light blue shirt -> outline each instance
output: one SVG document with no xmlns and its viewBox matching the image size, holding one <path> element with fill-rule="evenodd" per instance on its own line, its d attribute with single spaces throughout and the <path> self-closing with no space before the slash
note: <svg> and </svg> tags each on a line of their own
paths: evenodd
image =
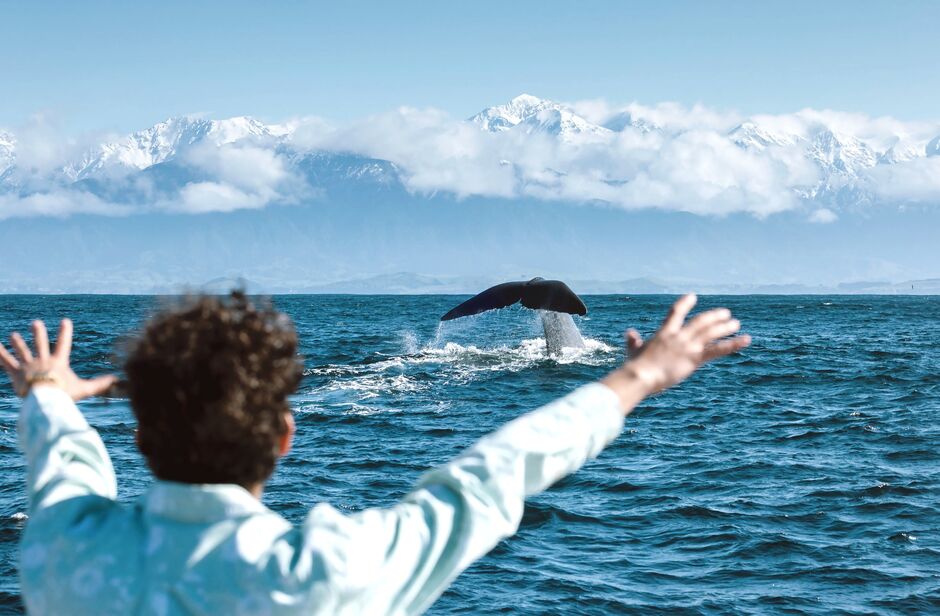
<svg viewBox="0 0 940 616">
<path fill-rule="evenodd" d="M 603 384 L 591 384 L 512 422 L 475 444 L 453 461 L 426 474 L 412 492 L 394 506 L 344 515 L 325 503 L 315 506 L 297 528 L 237 485 L 199 485 L 157 481 L 133 504 L 117 503 L 114 469 L 101 440 L 66 393 L 48 386 L 35 388 L 22 406 L 18 429 L 20 446 L 27 456 L 29 519 L 22 541 L 20 574 L 25 605 L 34 614 L 382 614 L 417 614 L 427 609 L 460 572 L 518 529 L 526 496 L 540 492 L 599 453 L 623 428 L 623 415 L 616 395 Z"/>
</svg>

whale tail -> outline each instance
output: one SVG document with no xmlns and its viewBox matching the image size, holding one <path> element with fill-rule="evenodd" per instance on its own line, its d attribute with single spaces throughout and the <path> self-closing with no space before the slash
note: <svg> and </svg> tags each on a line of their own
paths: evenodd
<svg viewBox="0 0 940 616">
<path fill-rule="evenodd" d="M 494 286 L 455 307 L 441 317 L 441 321 L 445 321 L 481 313 L 486 311 L 505 307 L 521 302 L 524 307 L 540 311 L 544 330 L 547 350 L 550 355 L 559 354 L 565 347 L 584 348 L 584 342 L 571 316 L 573 314 L 584 315 L 588 312 L 585 304 L 565 283 L 555 280 L 545 280 L 541 278 L 534 278 L 526 282 L 508 282 Z"/>
<path fill-rule="evenodd" d="M 455 307 L 441 317 L 441 321 L 445 321 L 481 313 L 490 310 L 507 307 L 520 301 L 526 308 L 569 314 L 585 315 L 587 311 L 585 304 L 565 283 L 555 280 L 545 280 L 541 278 L 534 278 L 526 282 L 508 282 L 493 286 Z"/>
</svg>

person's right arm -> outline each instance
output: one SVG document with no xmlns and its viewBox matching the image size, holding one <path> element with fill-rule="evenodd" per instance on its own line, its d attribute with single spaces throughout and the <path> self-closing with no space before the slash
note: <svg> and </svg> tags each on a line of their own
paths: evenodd
<svg viewBox="0 0 940 616">
<path fill-rule="evenodd" d="M 329 591 L 316 594 L 319 607 L 333 612 L 418 614 L 428 608 L 458 574 L 518 528 L 526 498 L 545 489 L 595 456 L 620 433 L 624 418 L 645 397 L 682 381 L 703 363 L 742 349 L 750 342 L 747 336 L 721 340 L 737 331 L 740 325 L 724 308 L 703 313 L 685 324 L 685 318 L 695 303 L 695 296 L 685 296 L 676 303 L 657 334 L 645 344 L 633 330 L 626 335 L 630 360 L 598 383 L 587 385 L 558 400 L 517 419 L 472 446 L 454 461 L 427 474 L 404 500 L 390 509 L 371 509 L 346 517 L 327 505 L 315 508 L 308 518 L 294 574 L 312 574 L 314 569 L 323 570 Z"/>
<path fill-rule="evenodd" d="M 15 332 L 10 337 L 13 355 L 0 343 L 0 365 L 8 374 L 15 393 L 24 399 L 18 422 L 18 442 L 26 457 L 26 488 L 31 530 L 36 527 L 36 514 L 57 504 L 84 496 L 98 496 L 111 501 L 116 498 L 116 483 L 110 459 L 97 432 L 91 428 L 76 406 L 75 402 L 104 392 L 114 381 L 114 376 L 104 376 L 93 379 L 81 379 L 71 370 L 70 363 L 72 324 L 70 320 L 64 319 L 61 324 L 55 350 L 51 352 L 45 324 L 37 319 L 32 325 L 35 347 L 35 354 L 27 345 L 21 335 Z M 91 501 L 80 501 L 89 506 Z"/>
</svg>

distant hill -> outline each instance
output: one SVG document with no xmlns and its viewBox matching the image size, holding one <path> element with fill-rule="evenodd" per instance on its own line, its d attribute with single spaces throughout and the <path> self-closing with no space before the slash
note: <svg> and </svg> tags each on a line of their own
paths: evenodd
<svg viewBox="0 0 940 616">
<path fill-rule="evenodd" d="M 867 281 L 844 283 L 835 286 L 788 284 L 769 284 L 757 285 L 735 284 L 712 284 L 706 283 L 652 280 L 647 277 L 616 281 L 586 280 L 565 280 L 578 294 L 677 294 L 692 291 L 704 294 L 833 295 L 839 294 L 856 295 L 872 294 L 903 295 L 931 295 L 940 294 L 940 278 L 891 283 L 882 281 L 872 282 Z M 330 294 L 474 294 L 488 287 L 507 280 L 482 276 L 478 277 L 459 277 L 437 276 L 400 272 L 339 281 L 297 289 L 293 293 Z M 269 289 L 265 292 L 283 292 L 276 289 Z"/>
<path fill-rule="evenodd" d="M 464 295 L 475 294 L 490 286 L 513 279 L 522 280 L 528 276 L 500 278 L 489 276 L 440 276 L 403 272 L 398 272 L 315 284 L 295 283 L 287 285 L 279 282 L 233 277 L 220 277 L 198 283 L 175 283 L 142 275 L 134 285 L 115 286 L 117 281 L 109 281 L 101 290 L 106 293 L 156 295 L 192 292 L 225 293 L 234 288 L 245 288 L 249 293 L 268 294 L 317 294 Z M 781 295 L 940 295 L 940 278 L 914 280 L 894 283 L 885 281 L 859 281 L 842 283 L 834 286 L 790 284 L 720 284 L 691 281 L 675 281 L 635 278 L 614 281 L 565 279 L 574 291 L 582 295 L 603 294 L 622 294 L 626 295 L 657 294 L 675 295 L 691 291 L 708 295 L 739 295 L 756 294 Z M 91 281 L 84 279 L 74 280 L 76 287 L 43 285 L 0 288 L 0 293 L 53 294 L 86 293 Z"/>
</svg>

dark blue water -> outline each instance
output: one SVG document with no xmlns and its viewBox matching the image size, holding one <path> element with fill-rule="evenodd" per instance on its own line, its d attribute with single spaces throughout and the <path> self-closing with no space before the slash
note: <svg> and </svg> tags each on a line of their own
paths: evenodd
<svg viewBox="0 0 940 616">
<path fill-rule="evenodd" d="M 529 504 L 519 533 L 466 572 L 434 606 L 431 613 L 731 613 L 928 613 L 940 610 L 940 297 L 703 297 L 702 308 L 727 304 L 742 320 L 755 342 L 746 352 L 705 369 L 679 388 L 649 400 L 628 419 L 623 435 L 601 457 Z M 268 505 L 297 523 L 314 503 L 326 500 L 345 510 L 393 504 L 427 468 L 445 462 L 484 433 L 607 372 L 621 362 L 620 335 L 627 325 L 652 332 L 672 297 L 586 297 L 590 315 L 578 323 L 592 342 L 588 353 L 547 359 L 537 317 L 522 309 L 508 309 L 438 326 L 437 319 L 458 297 L 291 296 L 274 300 L 297 321 L 307 373 L 294 404 L 297 420 L 296 446 L 279 468 L 264 499 Z M 81 375 L 112 369 L 114 345 L 160 303 L 147 297 L 7 297 L 0 297 L 0 332 L 27 328 L 30 319 L 72 316 L 76 325 L 74 364 Z M 0 401 L 0 610 L 19 611 L 15 545 L 24 525 L 23 462 L 14 445 L 17 402 L 2 379 Z M 132 414 L 124 401 L 84 403 L 83 410 L 101 433 L 119 470 L 120 498 L 130 502 L 151 480 L 134 446 Z"/>
</svg>

